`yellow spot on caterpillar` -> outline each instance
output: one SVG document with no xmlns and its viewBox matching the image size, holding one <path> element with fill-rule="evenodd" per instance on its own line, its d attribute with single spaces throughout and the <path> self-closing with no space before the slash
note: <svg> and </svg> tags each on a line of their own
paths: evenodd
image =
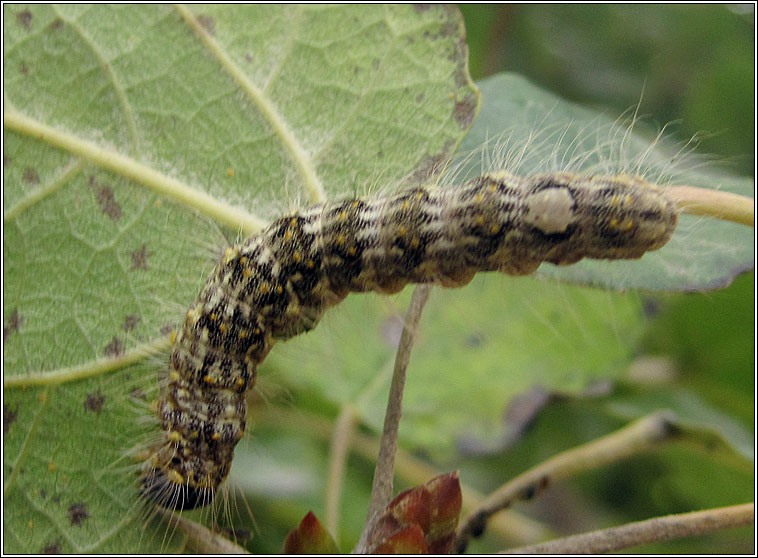
<svg viewBox="0 0 758 558">
<path fill-rule="evenodd" d="M 178 442 L 182 440 L 182 436 L 180 432 L 176 431 L 170 431 L 168 434 L 167 439 L 172 442 Z"/>
<path fill-rule="evenodd" d="M 490 234 L 493 235 L 497 234 L 500 230 L 500 226 L 496 224 L 497 225 L 493 225 L 490 229 Z"/>
<path fill-rule="evenodd" d="M 228 264 L 231 261 L 237 256 L 239 252 L 237 248 L 235 247 L 230 247 L 225 250 L 224 255 L 224 264 Z"/>
<path fill-rule="evenodd" d="M 241 387 L 245 385 L 245 380 L 242 378 L 237 378 L 236 382 L 236 386 Z"/>
<path fill-rule="evenodd" d="M 622 230 L 627 231 L 631 229 L 633 225 L 634 221 L 630 219 L 629 219 L 625 221 L 624 222 L 622 226 Z"/>
<path fill-rule="evenodd" d="M 166 472 L 166 476 L 169 480 L 171 482 L 175 484 L 184 484 L 185 480 L 183 476 L 175 470 L 171 469 Z"/>
<path fill-rule="evenodd" d="M 292 218 L 289 223 L 289 224 L 291 227 L 295 227 L 297 224 L 297 220 L 296 218 Z"/>
<path fill-rule="evenodd" d="M 408 209 L 410 206 L 409 202 L 406 200 L 404 200 L 402 208 L 404 209 Z"/>
<path fill-rule="evenodd" d="M 617 228 L 618 226 L 618 221 L 616 218 L 612 218 L 609 222 L 609 226 L 612 228 Z"/>
<path fill-rule="evenodd" d="M 181 375 L 175 370 L 171 370 L 169 374 L 169 377 L 170 381 L 174 382 L 178 381 L 181 377 Z"/>
<path fill-rule="evenodd" d="M 252 274 L 252 273 L 249 268 L 245 268 L 243 271 L 243 277 L 245 278 L 249 278 Z"/>
<path fill-rule="evenodd" d="M 406 230 L 405 226 L 402 225 L 398 227 L 397 231 L 397 235 L 399 236 L 403 236 L 406 234 Z"/>
<path fill-rule="evenodd" d="M 282 286 L 280 285 L 279 284 L 276 288 L 276 289 L 277 294 L 282 294 L 284 290 Z"/>
<path fill-rule="evenodd" d="M 475 222 L 477 226 L 481 226 L 484 224 L 485 220 L 483 216 L 482 215 L 478 215 L 475 220 Z"/>
<path fill-rule="evenodd" d="M 219 331 L 223 334 L 227 333 L 228 329 L 228 328 L 227 324 L 223 323 L 219 325 Z"/>
<path fill-rule="evenodd" d="M 218 319 L 218 315 L 215 313 L 211 313 L 209 317 L 211 319 L 209 320 L 216 321 Z"/>
<path fill-rule="evenodd" d="M 170 341 L 172 344 L 175 343 L 177 335 L 176 330 L 172 330 L 170 333 L 169 338 L 170 336 Z"/>
<path fill-rule="evenodd" d="M 420 243 L 420 242 L 418 237 L 413 237 L 410 243 L 411 247 L 415 249 L 416 247 L 417 249 Z"/>
<path fill-rule="evenodd" d="M 295 251 L 292 256 L 294 261 L 297 263 L 298 263 L 301 261 L 302 257 L 299 251 Z"/>
<path fill-rule="evenodd" d="M 239 261 L 241 265 L 245 265 L 246 264 L 248 259 L 247 258 L 246 256 L 241 256 L 239 259 Z"/>
<path fill-rule="evenodd" d="M 195 439 L 199 437 L 199 432 L 197 431 L 192 431 L 189 436 L 190 439 Z"/>
<path fill-rule="evenodd" d="M 476 201 L 478 202 L 482 202 L 484 198 L 483 194 L 479 193 L 477 193 L 476 197 Z"/>
<path fill-rule="evenodd" d="M 619 197 L 614 195 L 611 200 L 611 204 L 614 206 L 617 206 L 620 202 L 620 201 Z"/>
<path fill-rule="evenodd" d="M 315 266 L 315 262 L 313 260 L 309 260 L 307 263 L 307 265 L 309 269 L 313 269 Z"/>
<path fill-rule="evenodd" d="M 493 193 L 496 192 L 497 188 L 497 184 L 495 183 L 491 183 L 488 188 L 489 192 Z"/>
<path fill-rule="evenodd" d="M 289 240 L 291 239 L 293 235 L 290 229 L 287 229 L 285 232 L 284 236 L 285 240 Z"/>
<path fill-rule="evenodd" d="M 336 242 L 340 245 L 344 244 L 345 240 L 345 238 L 343 234 L 339 234 L 337 237 Z"/>
<path fill-rule="evenodd" d="M 634 201 L 634 198 L 629 194 L 628 193 L 625 197 L 625 200 L 624 200 L 627 205 L 632 205 Z"/>
<path fill-rule="evenodd" d="M 264 294 L 268 293 L 269 289 L 269 287 L 268 283 L 265 283 L 265 282 L 261 284 L 260 288 L 260 292 Z"/>
<path fill-rule="evenodd" d="M 238 335 L 239 339 L 246 339 L 248 336 L 248 331 L 243 329 L 243 330 L 240 331 Z"/>
<path fill-rule="evenodd" d="M 214 432 L 211 437 L 212 440 L 216 441 L 221 439 L 221 434 L 217 432 Z"/>
<path fill-rule="evenodd" d="M 355 255 L 357 251 L 355 247 L 353 246 L 351 246 L 347 251 L 349 255 L 353 256 Z"/>
<path fill-rule="evenodd" d="M 341 211 L 338 217 L 340 221 L 344 221 L 346 219 L 347 215 L 347 214 L 344 210 L 342 211 Z"/>
</svg>

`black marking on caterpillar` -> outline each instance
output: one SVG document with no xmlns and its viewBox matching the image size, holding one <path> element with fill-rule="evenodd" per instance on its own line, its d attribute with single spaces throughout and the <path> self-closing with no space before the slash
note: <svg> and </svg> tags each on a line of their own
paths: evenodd
<svg viewBox="0 0 758 558">
<path fill-rule="evenodd" d="M 155 406 L 163 431 L 161 440 L 150 448 L 141 479 L 141 494 L 166 509 L 190 509 L 207 505 L 230 470 L 234 450 L 246 427 L 246 392 L 254 385 L 257 369 L 277 339 L 286 339 L 316 326 L 325 310 L 353 292 L 395 293 L 410 283 L 437 283 L 449 288 L 466 285 L 478 271 L 498 271 L 512 275 L 531 274 L 541 263 L 570 264 L 586 257 L 601 259 L 636 258 L 667 243 L 677 223 L 677 210 L 661 189 L 639 177 L 556 173 L 523 177 L 501 172 L 482 175 L 457 188 L 418 187 L 387 196 L 351 199 L 321 204 L 274 221 L 268 228 L 227 251 L 210 276 L 175 337 L 166 380 Z"/>
</svg>

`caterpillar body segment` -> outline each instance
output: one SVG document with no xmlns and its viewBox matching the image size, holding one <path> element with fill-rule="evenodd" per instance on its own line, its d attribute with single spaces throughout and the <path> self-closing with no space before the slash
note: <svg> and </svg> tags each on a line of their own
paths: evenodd
<svg viewBox="0 0 758 558">
<path fill-rule="evenodd" d="M 152 447 L 142 475 L 142 494 L 167 509 L 188 509 L 208 504 L 230 470 L 234 450 L 246 427 L 246 393 L 254 384 L 258 367 L 278 339 L 285 339 L 315 327 L 325 310 L 352 292 L 397 292 L 410 283 L 436 283 L 450 288 L 466 285 L 478 271 L 496 271 L 516 275 L 532 273 L 543 261 L 564 266 L 586 258 L 609 259 L 636 258 L 667 243 L 677 224 L 677 210 L 661 188 L 636 176 L 557 173 L 521 177 L 505 172 L 483 174 L 458 188 L 418 187 L 384 196 L 351 199 L 321 204 L 277 220 L 260 233 L 227 250 L 186 315 L 172 349 L 167 377 L 156 406 L 163 431 L 162 439 Z"/>
</svg>

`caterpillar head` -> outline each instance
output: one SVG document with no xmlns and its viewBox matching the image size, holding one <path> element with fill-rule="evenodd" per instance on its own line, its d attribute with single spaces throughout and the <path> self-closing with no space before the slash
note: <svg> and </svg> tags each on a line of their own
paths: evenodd
<svg viewBox="0 0 758 558">
<path fill-rule="evenodd" d="M 191 510 L 207 506 L 213 501 L 214 493 L 213 489 L 193 485 L 186 482 L 180 482 L 172 470 L 164 471 L 160 469 L 151 468 L 142 474 L 140 481 L 140 495 L 161 508 L 168 510 L 176 511 Z"/>
</svg>

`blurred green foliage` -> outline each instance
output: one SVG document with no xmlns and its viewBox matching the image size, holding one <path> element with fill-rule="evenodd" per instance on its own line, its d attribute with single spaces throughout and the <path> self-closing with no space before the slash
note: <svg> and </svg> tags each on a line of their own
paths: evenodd
<svg viewBox="0 0 758 558">
<path fill-rule="evenodd" d="M 474 5 L 461 5 L 467 29 L 472 77 L 477 80 L 500 71 L 516 72 L 566 99 L 620 112 L 642 100 L 641 114 L 649 114 L 661 125 L 673 121 L 682 123 L 675 131 L 682 140 L 705 131 L 700 150 L 724 158 L 735 158 L 735 167 L 746 173 L 752 173 L 754 154 L 754 35 L 752 6 L 702 5 L 554 5 L 546 4 L 514 5 L 508 4 Z"/>
</svg>

